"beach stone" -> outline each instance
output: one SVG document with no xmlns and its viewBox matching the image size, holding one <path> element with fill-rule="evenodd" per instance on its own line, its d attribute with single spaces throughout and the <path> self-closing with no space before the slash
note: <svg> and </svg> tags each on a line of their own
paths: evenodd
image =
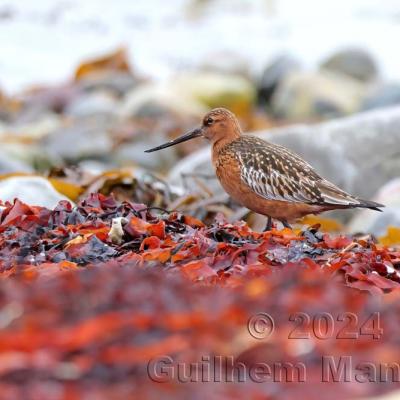
<svg viewBox="0 0 400 400">
<path fill-rule="evenodd" d="M 387 83 L 376 86 L 369 91 L 366 97 L 363 102 L 362 108 L 365 110 L 380 108 L 400 104 L 400 83 Z"/>
<path fill-rule="evenodd" d="M 213 72 L 200 72 L 192 73 L 182 74 L 173 81 L 172 86 L 172 90 L 186 97 L 191 97 L 210 109 L 218 107 L 226 107 L 240 117 L 244 118 L 249 116 L 256 100 L 256 90 L 251 81 L 239 75 L 231 74 L 225 74 Z"/>
<path fill-rule="evenodd" d="M 48 154 L 49 158 L 55 157 L 60 157 L 65 160 L 69 160 L 73 161 L 91 157 L 97 158 L 108 157 L 113 144 L 110 136 L 108 132 L 108 127 L 106 122 L 101 119 L 92 119 L 88 120 L 82 120 L 76 121 L 70 126 L 65 127 L 56 130 L 46 137 L 41 140 L 40 145 L 44 153 Z"/>
<path fill-rule="evenodd" d="M 3 149 L 0 152 L 0 174 L 21 173 L 33 173 L 33 168 L 26 162 L 16 157 L 11 153 Z"/>
<path fill-rule="evenodd" d="M 355 79 L 327 71 L 319 72 L 295 72 L 285 76 L 273 95 L 271 102 L 271 107 L 274 115 L 280 118 L 292 120 L 305 120 L 315 118 L 329 118 L 341 116 L 353 113 L 359 110 L 366 90 L 364 85 Z"/>
<path fill-rule="evenodd" d="M 269 103 L 272 97 L 272 96 L 279 84 L 288 74 L 299 71 L 301 69 L 300 62 L 292 56 L 286 55 L 280 55 L 271 61 L 264 70 L 262 74 L 261 78 L 258 84 L 258 98 L 261 103 Z"/>
<path fill-rule="evenodd" d="M 36 205 L 53 209 L 61 200 L 70 200 L 55 190 L 48 180 L 37 176 L 17 176 L 0 180 L 0 200 L 13 202 L 12 201 L 17 198 L 21 201 L 31 205 Z"/>
<path fill-rule="evenodd" d="M 0 136 L 5 137 L 12 137 L 14 142 L 20 139 L 24 141 L 28 139 L 34 141 L 46 136 L 63 125 L 62 120 L 58 114 L 48 111 L 36 116 L 36 118 L 28 118 L 25 113 L 23 118 L 18 117 L 12 122 L 4 124 L 0 124 Z"/>
<path fill-rule="evenodd" d="M 169 85 L 153 83 L 140 85 L 140 86 L 128 93 L 119 110 L 118 114 L 121 119 L 134 118 L 162 118 L 169 114 L 183 115 L 201 118 L 204 113 L 208 111 L 208 108 L 200 102 L 189 95 L 184 93 L 179 93 L 173 90 Z"/>
<path fill-rule="evenodd" d="M 400 160 L 398 156 L 398 144 L 400 140 L 400 106 L 373 111 L 314 125 L 299 124 L 257 133 L 263 139 L 285 146 L 299 154 L 314 166 L 317 172 L 348 192 L 366 199 L 372 199 L 375 194 L 386 182 L 400 175 Z M 181 174 L 190 173 L 214 174 L 211 162 L 210 149 L 206 147 L 181 160 L 170 172 L 168 181 L 172 184 L 182 184 Z M 208 187 L 218 193 L 222 193 L 222 189 L 216 179 L 207 181 Z M 351 215 L 347 212 L 336 213 L 346 218 Z"/>
<path fill-rule="evenodd" d="M 21 107 L 22 105 L 21 100 L 15 97 L 11 97 L 4 92 L 3 92 L 1 88 L 0 89 L 0 122 L 3 121 L 11 121 L 15 116 L 17 114 L 21 111 Z"/>
<path fill-rule="evenodd" d="M 22 94 L 21 96 L 24 106 L 18 116 L 18 119 L 22 119 L 26 122 L 35 120 L 41 115 L 50 111 L 58 113 L 62 113 L 68 104 L 81 94 L 81 89 L 74 83 L 67 83 L 69 84 L 39 87 Z"/>
<path fill-rule="evenodd" d="M 62 161 L 58 156 L 46 154 L 39 144 L 55 131 L 62 129 L 65 125 L 65 121 L 63 117 L 51 110 L 37 108 L 32 105 L 26 105 L 22 113 L 18 114 L 14 120 L 6 124 L 0 124 L 0 137 L 2 141 L 2 152 L 6 155 L 0 155 L 4 164 L 3 173 L 18 172 L 24 172 L 28 173 L 37 170 L 43 171 L 52 165 Z"/>
<path fill-rule="evenodd" d="M 363 49 L 358 48 L 340 50 L 329 57 L 321 64 L 321 68 L 329 70 L 346 75 L 363 82 L 367 82 L 376 79 L 378 72 L 378 68 L 372 55 Z"/>
<path fill-rule="evenodd" d="M 103 91 L 96 91 L 94 92 L 82 93 L 69 103 L 65 110 L 65 115 L 77 118 L 98 116 L 99 117 L 104 117 L 111 118 L 117 114 L 117 110 L 120 102 L 109 92 Z"/>
<path fill-rule="evenodd" d="M 97 176 L 102 174 L 107 171 L 114 169 L 115 169 L 116 165 L 112 163 L 91 159 L 81 160 L 77 165 L 79 170 L 84 171 L 84 173 L 89 174 L 92 176 Z"/>
<path fill-rule="evenodd" d="M 82 78 L 79 82 L 79 87 L 85 91 L 89 92 L 98 91 L 103 91 L 110 92 L 115 95 L 119 96 L 123 96 L 135 88 L 139 84 L 139 80 L 132 74 L 128 72 L 120 71 L 103 71 L 101 72 L 93 73 Z"/>
</svg>

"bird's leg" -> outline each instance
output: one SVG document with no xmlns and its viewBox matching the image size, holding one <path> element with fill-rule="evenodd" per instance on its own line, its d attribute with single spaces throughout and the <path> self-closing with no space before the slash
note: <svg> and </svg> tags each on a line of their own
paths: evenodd
<svg viewBox="0 0 400 400">
<path fill-rule="evenodd" d="M 273 226 L 272 221 L 272 219 L 269 215 L 268 218 L 266 226 L 264 230 L 262 231 L 264 232 L 269 231 L 271 230 Z"/>
<path fill-rule="evenodd" d="M 292 229 L 291 225 L 286 221 L 288 220 L 281 220 L 281 222 L 285 228 L 287 228 Z"/>
</svg>

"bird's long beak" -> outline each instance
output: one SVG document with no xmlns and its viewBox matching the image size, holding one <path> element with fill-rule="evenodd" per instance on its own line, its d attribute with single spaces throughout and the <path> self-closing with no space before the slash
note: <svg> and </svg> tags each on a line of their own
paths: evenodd
<svg viewBox="0 0 400 400">
<path fill-rule="evenodd" d="M 201 128 L 197 128 L 175 139 L 156 147 L 146 150 L 144 152 L 148 153 L 156 151 L 172 146 L 176 145 L 176 144 L 184 142 L 198 137 L 203 136 L 203 132 Z"/>
</svg>

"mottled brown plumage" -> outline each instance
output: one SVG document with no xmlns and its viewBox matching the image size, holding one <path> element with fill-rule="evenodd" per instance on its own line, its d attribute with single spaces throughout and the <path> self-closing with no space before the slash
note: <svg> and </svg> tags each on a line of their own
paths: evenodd
<svg viewBox="0 0 400 400">
<path fill-rule="evenodd" d="M 361 207 L 379 210 L 383 205 L 358 198 L 347 193 L 322 177 L 305 161 L 299 156 L 282 146 L 273 144 L 251 135 L 243 135 L 236 117 L 226 109 L 219 108 L 211 111 L 204 117 L 202 126 L 189 133 L 158 147 L 148 150 L 148 152 L 159 150 L 193 138 L 202 136 L 210 140 L 212 144 L 212 160 L 217 176 L 226 192 L 237 202 L 254 211 L 269 217 L 267 228 L 271 228 L 271 217 L 279 220 L 287 227 L 289 221 L 293 221 L 308 214 L 316 214 L 328 210 Z"/>
</svg>

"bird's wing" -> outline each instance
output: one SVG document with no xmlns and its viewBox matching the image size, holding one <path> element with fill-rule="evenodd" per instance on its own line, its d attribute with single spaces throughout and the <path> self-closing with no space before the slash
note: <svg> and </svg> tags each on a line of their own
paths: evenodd
<svg viewBox="0 0 400 400">
<path fill-rule="evenodd" d="M 240 165 L 241 179 L 256 193 L 267 200 L 277 200 L 322 205 L 337 205 L 350 206 L 360 204 L 359 200 L 351 196 L 317 174 L 311 166 L 300 157 L 282 146 L 271 144 L 258 138 L 249 136 L 249 143 L 241 146 L 236 153 Z"/>
</svg>

